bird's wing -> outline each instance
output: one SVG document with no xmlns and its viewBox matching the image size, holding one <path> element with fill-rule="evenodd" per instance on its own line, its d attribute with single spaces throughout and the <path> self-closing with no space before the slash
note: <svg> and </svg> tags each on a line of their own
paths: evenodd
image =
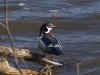
<svg viewBox="0 0 100 75">
<path fill-rule="evenodd" d="M 60 44 L 58 40 L 54 37 L 42 37 L 41 39 L 43 43 L 44 45 L 45 43 L 46 52 L 50 54 L 53 54 L 57 56 L 59 55 L 63 55 L 63 53 L 61 49 L 60 48 Z"/>
</svg>

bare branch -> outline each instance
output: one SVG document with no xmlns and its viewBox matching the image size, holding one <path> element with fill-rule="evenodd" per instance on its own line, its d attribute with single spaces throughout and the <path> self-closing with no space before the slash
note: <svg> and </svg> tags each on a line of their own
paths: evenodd
<svg viewBox="0 0 100 75">
<path fill-rule="evenodd" d="M 0 25 L 4 27 L 6 30 L 6 28 L 4 24 L 0 22 Z"/>
<path fill-rule="evenodd" d="M 14 55 L 15 66 L 18 68 L 19 72 L 23 75 L 21 70 L 20 69 L 18 65 L 18 61 L 16 55 L 16 51 L 13 49 L 15 48 L 14 45 L 13 40 L 11 36 L 10 31 L 8 25 L 8 7 L 7 2 L 8 1 L 4 0 L 5 6 L 5 25 L 6 31 L 10 40 L 13 51 Z"/>
<path fill-rule="evenodd" d="M 80 75 L 80 71 L 79 73 L 80 68 L 80 66 L 79 68 L 80 63 L 77 63 L 77 75 Z"/>
</svg>

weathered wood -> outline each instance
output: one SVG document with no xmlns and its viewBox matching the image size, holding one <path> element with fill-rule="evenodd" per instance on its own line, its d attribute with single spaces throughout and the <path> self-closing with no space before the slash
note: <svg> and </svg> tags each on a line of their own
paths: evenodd
<svg viewBox="0 0 100 75">
<path fill-rule="evenodd" d="M 4 57 L 0 62 L 0 75 L 21 75 L 17 68 L 10 67 L 6 59 Z M 41 70 L 32 70 L 26 69 L 28 70 L 24 69 L 21 69 L 21 70 L 23 74 L 24 75 L 39 75 L 40 71 Z M 47 72 L 43 71 L 41 72 L 42 74 L 40 75 L 44 75 L 43 74 Z M 47 74 L 45 74 L 45 75 L 46 75 Z"/>
<path fill-rule="evenodd" d="M 15 48 L 17 56 L 17 58 L 23 58 L 25 60 L 37 63 L 43 65 L 47 66 L 45 67 L 41 70 L 42 69 L 36 70 L 29 70 L 29 68 L 26 72 L 26 69 L 21 69 L 21 70 L 23 74 L 23 75 L 27 75 L 28 72 L 28 75 L 41 75 L 39 74 L 44 75 L 52 75 L 51 72 L 52 72 L 51 69 L 52 67 L 57 66 L 64 66 L 65 64 L 54 61 L 47 58 L 43 57 L 44 56 L 37 53 L 35 53 L 31 51 L 28 49 L 23 49 Z M 7 61 L 4 57 L 2 57 L 4 58 L 0 57 L 0 75 L 21 75 L 17 68 L 10 67 Z M 0 46 L 0 55 L 2 56 L 6 56 L 7 55 L 9 57 L 13 57 L 13 52 L 12 48 L 3 46 Z"/>
<path fill-rule="evenodd" d="M 19 49 L 19 48 L 15 48 L 16 52 L 18 53 L 16 54 L 18 58 L 23 58 L 24 60 L 31 61 L 42 65 L 47 65 L 48 64 L 48 65 L 54 65 L 54 66 L 64 66 L 66 64 L 58 62 L 49 59 L 50 59 L 43 57 L 43 55 L 40 55 L 41 54 L 35 53 L 29 50 L 29 49 Z M 7 54 L 7 56 L 9 56 L 9 57 L 13 57 L 13 51 L 12 51 L 12 48 L 9 47 L 5 47 L 5 46 L 0 46 L 0 54 L 3 54 L 4 52 Z M 6 51 L 6 52 L 5 51 Z"/>
</svg>

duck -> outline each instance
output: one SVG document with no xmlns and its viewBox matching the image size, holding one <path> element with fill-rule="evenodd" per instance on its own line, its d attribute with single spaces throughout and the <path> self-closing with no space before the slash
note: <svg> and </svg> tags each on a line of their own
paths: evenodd
<svg viewBox="0 0 100 75">
<path fill-rule="evenodd" d="M 43 51 L 44 53 L 44 55 L 42 56 L 46 57 L 46 53 L 52 55 L 56 56 L 63 55 L 63 52 L 62 52 L 60 44 L 58 40 L 57 41 L 57 37 L 56 39 L 51 32 L 51 30 L 57 28 L 57 26 L 55 26 L 50 22 L 46 22 L 48 23 L 44 23 L 40 28 L 39 33 L 40 40 L 39 38 L 38 45 L 39 49 Z"/>
</svg>

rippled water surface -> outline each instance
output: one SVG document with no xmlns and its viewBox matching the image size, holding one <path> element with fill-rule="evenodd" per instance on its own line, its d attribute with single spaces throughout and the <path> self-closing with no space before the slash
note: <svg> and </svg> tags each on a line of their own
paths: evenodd
<svg viewBox="0 0 100 75">
<path fill-rule="evenodd" d="M 60 44 L 65 56 L 64 57 L 62 56 L 58 57 L 58 60 L 62 61 L 63 60 L 74 60 L 78 61 L 83 64 L 80 67 L 80 74 L 83 75 L 100 75 L 100 58 L 99 60 L 100 52 L 100 0 L 7 0 L 8 2 L 9 10 L 8 15 L 9 13 L 9 19 L 8 17 L 9 23 L 9 25 L 14 42 L 15 46 L 19 48 L 27 48 L 34 52 L 40 53 L 43 54 L 43 52 L 42 51 L 38 49 L 37 43 L 39 39 L 38 34 L 39 28 L 43 23 L 47 22 L 51 22 L 58 27 L 57 29 L 53 30 L 52 31 L 52 32 L 57 39 L 59 40 Z M 53 75 L 76 75 L 76 69 L 68 68 L 58 68 L 54 70 Z M 3 39 L 0 40 L 0 45 L 9 46 L 10 46 L 10 44 L 6 33 L 4 29 L 0 25 L 0 35 L 4 36 Z M 5 18 L 4 13 L 4 4 L 3 0 L 0 0 L 0 22 L 4 22 Z M 42 66 L 32 62 L 26 62 L 28 68 L 34 69 L 42 67 Z M 13 59 L 9 58 L 8 59 L 9 61 L 11 66 L 13 66 L 13 62 L 12 64 Z M 25 65 L 19 65 L 22 67 Z M 21 59 L 20 62 L 21 64 Z"/>
</svg>

